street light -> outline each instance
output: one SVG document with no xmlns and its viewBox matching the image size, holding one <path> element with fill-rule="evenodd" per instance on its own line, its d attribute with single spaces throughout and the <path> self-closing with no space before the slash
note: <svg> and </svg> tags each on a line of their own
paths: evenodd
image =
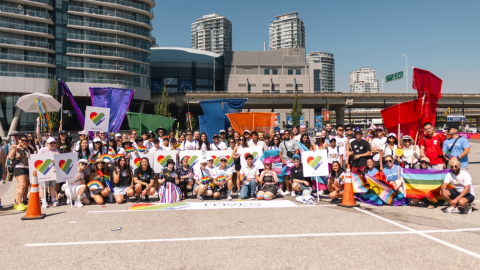
<svg viewBox="0 0 480 270">
<path fill-rule="evenodd" d="M 406 58 L 406 72 L 405 70 L 406 74 L 406 90 L 408 94 L 408 60 L 407 55 L 404 54 L 403 56 Z"/>
</svg>

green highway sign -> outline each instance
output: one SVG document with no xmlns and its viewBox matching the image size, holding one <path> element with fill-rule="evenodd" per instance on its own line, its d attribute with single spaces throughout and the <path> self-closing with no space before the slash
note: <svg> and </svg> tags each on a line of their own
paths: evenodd
<svg viewBox="0 0 480 270">
<path fill-rule="evenodd" d="M 384 82 L 388 82 L 396 80 L 403 78 L 404 74 L 403 76 L 403 71 L 401 71 L 394 74 L 391 74 L 386 76 L 386 81 Z"/>
</svg>

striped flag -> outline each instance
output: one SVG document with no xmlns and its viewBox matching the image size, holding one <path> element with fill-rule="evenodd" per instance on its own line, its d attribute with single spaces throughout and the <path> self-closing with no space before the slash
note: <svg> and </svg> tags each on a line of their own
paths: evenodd
<svg viewBox="0 0 480 270">
<path fill-rule="evenodd" d="M 394 195 L 395 193 L 393 189 L 385 183 L 376 179 L 376 178 L 367 174 L 366 173 L 365 178 L 370 185 L 370 189 L 374 191 L 386 204 L 392 205 L 394 200 Z"/>
<path fill-rule="evenodd" d="M 425 198 L 430 199 L 442 199 L 440 193 L 440 189 L 443 183 L 446 176 L 451 170 L 447 170 L 409 169 L 403 169 L 403 176 L 404 180 L 406 197 L 408 198 L 419 199 Z M 448 188 L 453 188 L 450 184 Z"/>
<path fill-rule="evenodd" d="M 357 174 L 351 173 L 351 177 L 353 186 L 353 189 L 354 193 L 366 193 L 368 190 L 369 189 L 365 184 L 363 180 L 361 175 Z M 342 181 L 343 183 L 343 178 Z"/>
</svg>

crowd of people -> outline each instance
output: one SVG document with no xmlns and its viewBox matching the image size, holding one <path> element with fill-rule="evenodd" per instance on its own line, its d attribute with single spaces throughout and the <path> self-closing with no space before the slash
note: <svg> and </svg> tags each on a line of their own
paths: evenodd
<svg viewBox="0 0 480 270">
<path fill-rule="evenodd" d="M 397 192 L 403 192 L 403 177 L 401 168 L 449 170 L 440 193 L 448 206 L 443 212 L 454 212 L 471 213 L 475 196 L 471 176 L 468 171 L 468 156 L 470 149 L 468 140 L 458 135 L 458 126 L 451 124 L 445 134 L 436 134 L 433 126 L 428 122 L 422 127 L 426 134 L 415 143 L 416 138 L 405 135 L 400 138 L 394 133 L 389 133 L 381 126 L 372 126 L 365 132 L 359 127 L 337 125 L 335 129 L 328 122 L 324 129 L 313 137 L 309 136 L 305 125 L 295 126 L 290 130 L 281 130 L 268 134 L 245 130 L 241 134 L 230 127 L 226 130 L 221 130 L 210 140 L 206 133 L 189 130 L 176 136 L 176 132 L 160 127 L 156 130 L 140 134 L 133 129 L 128 133 L 107 134 L 99 131 L 91 141 L 88 131 L 78 132 L 79 139 L 76 143 L 63 130 L 56 139 L 48 131 L 42 136 L 38 123 L 36 135 L 13 132 L 9 134 L 11 141 L 2 150 L 2 179 L 16 178 L 18 182 L 14 209 L 21 211 L 27 208 L 29 180 L 28 160 L 29 154 L 52 153 L 78 153 L 78 172 L 76 181 L 66 183 L 42 182 L 40 193 L 43 207 L 56 206 L 63 202 L 81 207 L 86 204 L 123 203 L 132 199 L 136 202 L 150 201 L 149 197 L 157 196 L 160 203 L 178 202 L 195 195 L 198 200 L 224 198 L 231 200 L 235 192 L 238 199 L 271 200 L 278 196 L 295 196 L 299 202 L 313 203 L 312 193 L 327 196 L 335 203 L 341 202 L 345 176 L 348 166 L 352 173 L 373 175 L 382 171 L 387 181 Z M 301 160 L 301 148 L 307 151 L 326 150 L 327 154 L 329 174 L 327 183 L 321 184 L 304 175 Z M 263 163 L 264 170 L 253 164 L 253 155 L 246 155 L 246 166 L 241 166 L 239 149 L 258 146 L 262 151 L 277 150 L 283 167 L 289 165 L 288 172 L 281 179 L 272 167 L 272 162 L 268 160 Z M 188 157 L 179 158 L 179 152 L 187 150 L 218 151 L 230 151 L 235 163 L 228 167 L 226 156 L 220 157 L 220 166 L 213 166 L 213 159 L 204 157 L 200 161 L 200 167 L 196 170 L 189 165 Z M 142 158 L 139 167 L 133 170 L 129 164 L 131 156 L 140 153 L 151 153 L 164 150 L 177 151 L 177 157 L 168 160 L 163 170 L 156 173 L 150 165 L 148 158 Z M 99 157 L 104 154 L 121 155 L 117 160 L 104 160 Z M 437 205 L 423 200 L 410 200 L 412 204 L 425 203 L 432 209 Z M 88 182 L 100 183 L 95 187 L 89 187 Z M 50 198 L 43 196 L 47 190 Z M 446 189 L 451 182 L 453 189 Z"/>
</svg>

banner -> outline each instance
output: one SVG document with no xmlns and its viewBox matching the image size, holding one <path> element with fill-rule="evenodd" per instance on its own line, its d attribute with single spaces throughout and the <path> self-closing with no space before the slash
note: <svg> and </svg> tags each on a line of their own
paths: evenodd
<svg viewBox="0 0 480 270">
<path fill-rule="evenodd" d="M 135 169 L 141 166 L 141 159 L 146 157 L 147 159 L 148 157 L 149 163 L 151 168 L 154 169 L 154 161 L 153 163 L 154 158 L 154 154 L 152 153 L 143 154 L 137 153 L 138 154 L 132 153 L 130 160 L 130 166 L 133 172 L 135 171 Z"/>
<path fill-rule="evenodd" d="M 87 131 L 98 132 L 102 131 L 104 132 L 108 132 L 109 126 L 110 109 L 106 108 L 96 107 L 87 106 L 86 109 L 85 128 L 83 129 Z"/>
<path fill-rule="evenodd" d="M 322 118 L 324 118 L 320 115 L 316 115 L 318 116 L 314 116 L 315 122 L 314 128 L 315 132 L 321 132 L 322 128 L 323 130 L 323 125 Z"/>
<path fill-rule="evenodd" d="M 234 160 L 232 156 L 232 151 L 227 150 L 223 150 L 221 151 L 206 151 L 206 156 L 207 160 L 210 158 L 214 159 L 213 160 L 213 164 L 215 167 L 219 167 L 220 165 L 220 157 L 225 156 L 227 159 L 227 166 L 232 167 L 234 164 Z"/>
<path fill-rule="evenodd" d="M 166 163 L 169 159 L 173 159 L 174 160 L 176 165 L 181 166 L 180 164 L 177 164 L 177 157 L 176 159 L 177 152 L 175 151 L 156 151 L 153 153 L 154 157 L 154 164 L 153 168 L 156 174 L 157 173 L 161 173 L 163 169 L 167 165 Z"/>
<path fill-rule="evenodd" d="M 282 130 L 280 128 L 280 117 L 279 113 L 276 113 L 275 125 L 274 126 L 274 131 L 278 131 Z"/>
<path fill-rule="evenodd" d="M 189 160 L 188 159 L 188 164 L 193 168 L 194 172 L 198 170 L 200 167 L 200 163 L 203 158 L 203 154 L 202 150 L 188 150 L 186 151 L 180 151 L 179 153 L 180 157 L 180 161 L 181 161 L 183 157 L 187 156 Z"/>
<path fill-rule="evenodd" d="M 80 125 L 82 129 L 84 128 L 85 120 L 83 113 L 78 106 L 73 96 L 65 82 L 60 79 L 59 80 L 62 85 L 62 96 L 65 95 L 68 97 L 71 102 L 74 109 L 77 114 L 77 115 L 79 122 Z"/>
<path fill-rule="evenodd" d="M 78 174 L 78 169 L 77 164 L 78 160 L 78 156 L 76 152 L 71 153 L 57 154 L 54 155 L 54 160 L 56 175 L 56 183 L 73 181 L 77 179 L 76 175 Z"/>
<path fill-rule="evenodd" d="M 29 176 L 32 176 L 34 171 L 37 170 L 37 176 L 38 182 L 42 182 L 56 180 L 56 175 L 54 171 L 54 153 L 46 153 L 44 154 L 31 154 L 29 157 Z"/>
<path fill-rule="evenodd" d="M 328 167 L 327 150 L 319 150 L 315 151 L 306 151 L 302 152 L 301 159 L 303 167 L 303 171 L 304 177 L 323 176 L 328 176 L 329 174 Z"/>
<path fill-rule="evenodd" d="M 220 202 L 222 201 L 214 202 L 199 202 L 187 203 L 183 202 L 179 203 L 169 203 L 165 204 L 157 203 L 147 203 L 135 204 L 130 207 L 129 210 L 140 211 L 147 211 L 170 210 L 205 210 L 218 209 L 222 210 L 227 209 L 264 208 L 274 208 L 295 207 L 299 206 L 293 202 L 286 200 L 274 200 L 272 201 L 238 201 Z"/>
<path fill-rule="evenodd" d="M 267 134 L 273 134 L 276 118 L 275 113 L 257 112 L 246 112 L 242 113 L 231 113 L 227 114 L 228 119 L 229 119 L 232 126 L 235 130 L 241 134 L 243 134 L 244 130 L 256 131 L 259 133 L 261 132 Z"/>
<path fill-rule="evenodd" d="M 240 155 L 241 165 L 242 168 L 247 166 L 246 157 L 249 153 L 253 155 L 253 159 L 252 164 L 256 166 L 259 170 L 264 168 L 263 162 L 260 159 L 262 155 L 262 151 L 263 152 L 261 147 L 250 147 L 246 148 L 242 148 L 237 150 L 237 151 Z"/>
</svg>

